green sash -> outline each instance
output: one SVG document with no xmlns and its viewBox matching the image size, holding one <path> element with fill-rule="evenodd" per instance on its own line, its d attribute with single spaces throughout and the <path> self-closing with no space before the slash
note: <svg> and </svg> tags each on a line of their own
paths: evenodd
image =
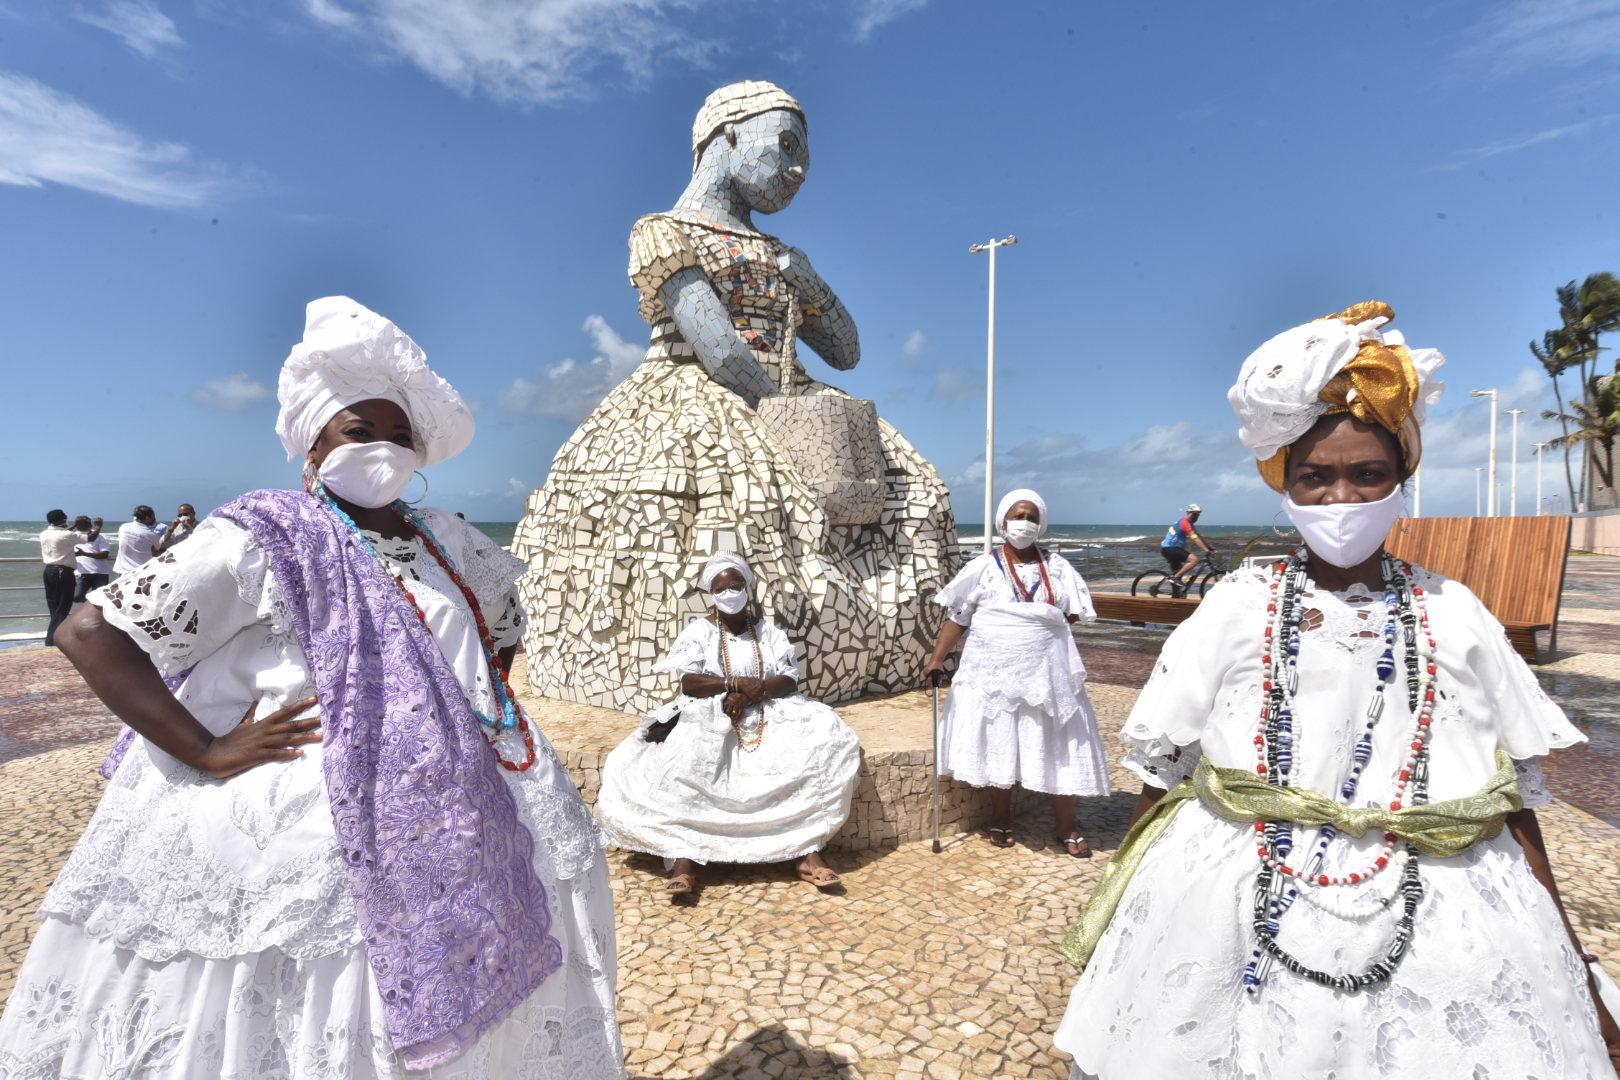
<svg viewBox="0 0 1620 1080">
<path fill-rule="evenodd" d="M 1288 821 L 1303 826 L 1334 825 L 1341 833 L 1359 837 L 1373 831 L 1391 832 L 1412 844 L 1422 854 L 1440 859 L 1457 856 L 1479 841 L 1497 836 L 1507 815 L 1522 808 L 1513 760 L 1498 749 L 1496 772 L 1476 794 L 1444 802 L 1406 807 L 1396 811 L 1380 808 L 1345 808 L 1327 796 L 1312 790 L 1276 787 L 1249 771 L 1216 767 L 1204 758 L 1192 777 L 1165 795 L 1131 827 L 1082 913 L 1061 944 L 1063 953 L 1084 969 L 1130 883 L 1152 845 L 1161 837 L 1183 804 L 1196 797 L 1218 816 L 1235 822 Z"/>
</svg>

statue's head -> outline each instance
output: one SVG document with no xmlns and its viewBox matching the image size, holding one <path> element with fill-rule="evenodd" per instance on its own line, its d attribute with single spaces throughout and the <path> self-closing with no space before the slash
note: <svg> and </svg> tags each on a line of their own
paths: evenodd
<svg viewBox="0 0 1620 1080">
<path fill-rule="evenodd" d="M 802 184 L 809 166 L 807 126 L 802 107 L 791 95 L 769 82 L 747 81 L 724 86 L 708 96 L 693 125 L 694 173 L 712 169 L 724 177 L 753 211 L 771 214 L 788 206 Z"/>
</svg>

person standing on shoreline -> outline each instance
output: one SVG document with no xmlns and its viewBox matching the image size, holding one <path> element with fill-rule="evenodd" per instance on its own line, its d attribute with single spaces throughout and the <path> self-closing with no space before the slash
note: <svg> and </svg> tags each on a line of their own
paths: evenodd
<svg viewBox="0 0 1620 1080">
<path fill-rule="evenodd" d="M 63 509 L 51 509 L 46 516 L 47 527 L 39 534 L 46 605 L 49 621 L 44 641 L 47 646 L 53 646 L 57 629 L 72 611 L 75 579 L 75 547 L 82 538 L 79 534 L 68 528 L 68 517 Z"/>
<path fill-rule="evenodd" d="M 74 598 L 75 603 L 84 603 L 89 592 L 106 584 L 110 581 L 111 556 L 108 543 L 102 531 L 103 519 L 81 515 L 74 521 L 74 528 L 81 536 L 81 541 L 75 546 L 77 587 Z"/>
<path fill-rule="evenodd" d="M 996 513 L 1004 544 L 972 560 L 934 599 L 948 614 L 923 675 L 931 685 L 939 685 L 947 657 L 961 644 L 962 657 L 940 724 L 938 772 L 976 787 L 989 788 L 993 809 L 990 843 L 1003 848 L 1013 846 L 1012 786 L 1053 795 L 1056 837 L 1070 856 L 1089 859 L 1091 850 L 1076 821 L 1078 797 L 1109 795 L 1111 787 L 1095 714 L 1085 688 L 1086 672 L 1070 628 L 1075 622 L 1096 620 L 1088 586 L 1063 556 L 1045 551 L 1036 542 L 1048 529 L 1048 512 L 1042 496 L 1028 488 L 1005 494 Z"/>
<path fill-rule="evenodd" d="M 142 504 L 135 507 L 132 512 L 132 520 L 120 526 L 117 533 L 117 553 L 113 568 L 113 576 L 120 576 L 138 569 L 152 558 L 162 537 L 162 531 L 157 527 L 155 511 L 150 506 Z"/>
<path fill-rule="evenodd" d="M 163 531 L 162 535 L 154 549 L 154 554 L 161 554 L 170 550 L 190 537 L 196 529 L 198 523 L 195 508 L 189 503 L 180 503 L 174 519 Z"/>
</svg>

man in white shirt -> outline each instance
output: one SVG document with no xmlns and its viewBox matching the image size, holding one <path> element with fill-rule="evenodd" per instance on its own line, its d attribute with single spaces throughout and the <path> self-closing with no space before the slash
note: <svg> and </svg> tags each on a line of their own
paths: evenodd
<svg viewBox="0 0 1620 1080">
<path fill-rule="evenodd" d="M 77 588 L 74 599 L 76 603 L 84 603 L 89 592 L 108 583 L 112 564 L 108 541 L 102 533 L 103 519 L 81 515 L 74 521 L 74 530 L 81 534 L 82 540 L 75 548 L 77 576 Z"/>
<path fill-rule="evenodd" d="M 150 506 L 140 505 L 133 509 L 133 520 L 120 526 L 117 535 L 117 555 L 113 571 L 114 576 L 119 576 L 139 568 L 152 558 L 162 533 L 156 526 L 156 514 Z"/>
<path fill-rule="evenodd" d="M 43 565 L 43 577 L 49 622 L 45 640 L 47 646 L 54 645 L 54 635 L 58 627 L 71 613 L 74 593 L 75 556 L 74 549 L 83 538 L 67 527 L 67 516 L 62 509 L 52 509 L 46 516 L 47 526 L 39 536 Z"/>
<path fill-rule="evenodd" d="M 165 528 L 161 539 L 155 549 L 155 554 L 162 554 L 188 538 L 197 527 L 197 519 L 194 507 L 188 503 L 180 503 L 174 521 Z"/>
</svg>

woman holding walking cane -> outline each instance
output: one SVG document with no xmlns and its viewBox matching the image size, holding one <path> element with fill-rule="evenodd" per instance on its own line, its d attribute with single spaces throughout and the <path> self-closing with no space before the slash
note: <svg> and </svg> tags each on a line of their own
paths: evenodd
<svg viewBox="0 0 1620 1080">
<path fill-rule="evenodd" d="M 937 772 L 991 791 L 994 819 L 987 832 L 996 847 L 1013 846 L 1011 789 L 1014 784 L 1053 795 L 1057 838 L 1071 857 L 1090 858 L 1090 848 L 1076 824 L 1077 797 L 1110 794 L 1108 770 L 1095 715 L 1085 689 L 1086 672 L 1072 635 L 1071 624 L 1096 619 L 1087 585 L 1065 558 L 1042 549 L 1036 541 L 1049 527 L 1045 501 L 1032 489 L 1017 489 L 1004 496 L 996 513 L 1004 544 L 972 560 L 935 598 L 949 613 L 924 673 L 931 686 L 937 686 L 947 657 L 961 644 L 962 657 L 937 733 Z"/>
</svg>

